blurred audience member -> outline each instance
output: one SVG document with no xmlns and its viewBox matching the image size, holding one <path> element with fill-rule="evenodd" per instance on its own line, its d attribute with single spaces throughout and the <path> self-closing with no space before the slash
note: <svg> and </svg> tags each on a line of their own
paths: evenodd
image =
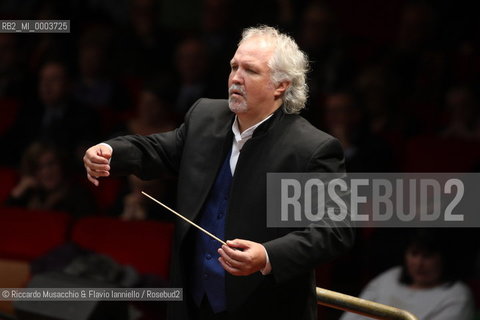
<svg viewBox="0 0 480 320">
<path fill-rule="evenodd" d="M 141 194 L 141 190 L 145 192 L 166 204 L 172 207 L 174 191 L 176 188 L 175 180 L 173 178 L 166 176 L 156 180 L 148 181 L 144 181 L 132 175 L 127 177 L 130 191 L 123 199 L 123 207 L 120 216 L 121 220 L 143 220 L 147 219 L 160 220 L 169 220 L 173 217 L 167 213 L 167 214 L 155 203 Z"/>
<path fill-rule="evenodd" d="M 136 110 L 136 115 L 126 122 L 124 127 L 121 127 L 116 130 L 115 136 L 119 135 L 132 134 L 148 135 L 154 133 L 170 131 L 176 128 L 176 122 L 172 113 L 174 96 L 172 93 L 172 88 L 167 83 L 164 82 L 160 83 L 154 83 L 146 85 L 140 94 L 139 101 Z"/>
<path fill-rule="evenodd" d="M 88 145 L 94 139 L 98 133 L 98 118 L 96 113 L 92 110 L 78 104 L 71 96 L 71 85 L 66 66 L 58 62 L 49 62 L 44 65 L 40 71 L 39 78 L 39 95 L 40 105 L 37 106 L 41 110 L 39 121 L 37 139 L 53 143 L 58 146 L 70 151 L 73 146 L 74 155 L 82 154 L 84 146 Z M 86 127 L 85 123 L 90 123 Z"/>
<path fill-rule="evenodd" d="M 2 147 L 7 148 L 10 157 L 18 161 L 25 147 L 35 140 L 40 140 L 53 144 L 66 151 L 80 163 L 81 155 L 84 148 L 97 138 L 98 130 L 98 115 L 90 109 L 78 104 L 72 97 L 70 81 L 66 66 L 60 62 L 46 62 L 39 71 L 38 80 L 38 99 L 29 103 L 29 105 L 21 109 L 16 121 L 10 130 L 2 139 Z M 85 123 L 90 124 L 85 127 Z"/>
<path fill-rule="evenodd" d="M 213 98 L 218 98 L 225 97 L 227 92 L 227 87 L 218 85 L 210 76 L 209 71 L 210 59 L 207 48 L 206 43 L 199 38 L 190 37 L 183 40 L 177 47 L 175 59 L 176 72 L 178 79 L 178 94 L 175 106 L 175 111 L 180 115 L 186 113 L 192 104 L 198 99 L 202 97 Z"/>
<path fill-rule="evenodd" d="M 152 78 L 158 73 L 168 70 L 174 44 L 172 33 L 161 28 L 158 19 L 160 12 L 160 1 L 156 0 L 131 0 L 129 9 L 130 19 L 129 24 L 118 32 L 115 51 L 116 69 L 120 76 Z"/>
<path fill-rule="evenodd" d="M 431 112 L 438 112 L 438 105 L 442 99 L 441 93 L 444 92 L 447 79 L 446 53 L 442 48 L 442 42 L 438 37 L 439 26 L 437 19 L 438 14 L 433 6 L 425 2 L 413 2 L 405 5 L 400 17 L 398 36 L 391 63 L 394 72 L 400 80 L 399 85 L 404 97 L 406 107 L 412 108 L 412 116 L 419 118 L 419 131 L 423 130 L 422 126 L 428 126 L 427 121 L 431 120 Z"/>
<path fill-rule="evenodd" d="M 210 57 L 215 63 L 210 65 L 210 69 L 220 78 L 228 77 L 229 70 L 229 60 L 236 48 L 236 44 L 234 40 L 236 36 L 232 12 L 232 0 L 203 0 L 201 16 L 201 38 L 205 43 Z"/>
<path fill-rule="evenodd" d="M 33 73 L 39 70 L 44 63 L 49 60 L 66 60 L 70 66 L 76 51 L 74 44 L 76 40 L 71 34 L 60 34 L 49 32 L 42 33 L 35 33 L 34 37 L 30 38 L 30 47 L 27 49 L 29 54 L 29 66 Z M 46 1 L 33 1 L 32 10 L 28 14 L 33 20 L 58 20 L 67 17 L 73 18 L 75 11 L 72 7 L 72 2 L 66 1 L 44 0 Z"/>
<path fill-rule="evenodd" d="M 95 209 L 93 199 L 86 190 L 82 189 L 72 182 L 68 174 L 67 163 L 59 150 L 51 145 L 37 142 L 29 146 L 23 155 L 22 166 L 22 174 L 19 182 L 12 191 L 10 196 L 5 205 L 20 206 L 30 209 L 64 211 L 69 213 L 76 217 L 95 213 Z"/>
<path fill-rule="evenodd" d="M 26 75 L 21 68 L 20 53 L 18 49 L 18 45 L 16 35 L 11 33 L 0 33 L 0 98 L 22 98 L 22 94 L 25 89 L 25 81 Z"/>
<path fill-rule="evenodd" d="M 10 33 L 0 33 L 0 147 L 6 144 L 2 136 L 13 126 L 27 96 L 28 97 L 31 90 L 28 74 L 25 72 L 24 67 L 25 62 L 23 58 L 22 51 L 19 45 L 19 40 L 18 35 Z M 0 159 L 0 163 L 9 165 L 15 162 L 10 153 Z"/>
<path fill-rule="evenodd" d="M 80 41 L 79 48 L 78 66 L 79 76 L 73 86 L 73 92 L 76 100 L 83 104 L 102 111 L 106 109 L 115 111 L 123 110 L 129 106 L 129 100 L 124 91 L 110 76 L 111 67 L 107 58 L 110 49 L 109 44 L 110 38 L 109 31 L 103 26 L 94 25 L 85 33 Z"/>
<path fill-rule="evenodd" d="M 388 172 L 394 169 L 391 149 L 384 140 L 370 132 L 364 112 L 357 103 L 353 95 L 347 92 L 340 92 L 327 95 L 325 100 L 324 113 L 324 129 L 338 139 L 344 148 L 347 172 Z"/>
<path fill-rule="evenodd" d="M 394 129 L 399 129 L 399 116 L 397 112 L 397 107 L 395 99 L 396 95 L 395 89 L 396 85 L 395 79 L 389 74 L 387 69 L 382 65 L 379 64 L 366 67 L 358 76 L 355 84 L 361 98 L 362 104 L 366 111 L 371 132 L 375 134 L 383 134 Z"/>
<path fill-rule="evenodd" d="M 406 5 L 405 6 L 401 14 L 398 34 L 397 45 L 400 50 L 406 52 L 414 52 L 423 49 L 430 44 L 428 42 L 434 40 L 433 36 L 435 24 L 435 17 L 433 9 L 431 6 L 423 2 L 419 2 L 417 3 L 413 2 Z"/>
<path fill-rule="evenodd" d="M 302 15 L 302 19 L 300 23 L 300 32 L 298 36 L 301 46 L 309 55 L 312 60 L 317 60 L 323 56 L 326 50 L 336 49 L 336 46 L 330 48 L 331 44 L 335 45 L 338 39 L 335 17 L 334 13 L 326 3 L 315 1 L 309 4 L 305 9 Z"/>
<path fill-rule="evenodd" d="M 136 177 L 132 175 L 128 176 L 128 181 L 131 192 L 126 195 L 123 199 L 123 209 L 120 218 L 123 220 L 143 220 L 147 219 L 148 213 L 148 208 L 149 202 L 145 201 L 145 196 L 141 195 L 141 191 L 145 191 L 146 193 L 151 194 L 143 188 L 142 183 L 143 181 Z"/>
<path fill-rule="evenodd" d="M 130 120 L 126 124 L 125 128 L 120 128 L 113 136 L 131 134 L 148 135 L 161 132 L 166 132 L 175 129 L 177 125 L 171 112 L 172 108 L 173 100 L 171 89 L 166 82 L 147 85 L 140 94 L 140 100 L 137 107 L 137 114 Z M 168 219 L 169 217 L 157 212 L 159 208 L 156 204 L 140 193 L 144 191 L 164 202 L 172 205 L 174 200 L 176 187 L 176 183 L 175 178 L 165 175 L 155 180 L 149 181 L 144 181 L 134 176 L 128 176 L 128 183 L 129 191 L 122 200 L 122 203 L 117 205 L 116 211 L 121 211 L 120 217 L 125 220 L 162 219 Z"/>
<path fill-rule="evenodd" d="M 473 92 L 467 87 L 458 86 L 452 88 L 447 92 L 446 99 L 446 109 L 449 121 L 445 129 L 442 133 L 443 136 L 468 140 L 471 139 L 479 139 L 480 135 L 479 106 L 476 98 Z"/>
<path fill-rule="evenodd" d="M 459 273 L 455 266 L 457 260 L 454 255 L 457 246 L 462 244 L 454 242 L 448 229 L 419 229 L 414 231 L 409 240 L 405 253 L 403 266 L 390 269 L 372 280 L 361 293 L 361 298 L 385 304 L 410 311 L 420 319 L 425 320 L 474 320 L 474 304 L 470 291 L 466 285 L 459 281 Z M 345 313 L 340 320 L 359 320 L 368 318 L 351 313 Z"/>
<path fill-rule="evenodd" d="M 300 46 L 308 55 L 312 63 L 312 71 L 310 78 L 311 95 L 314 97 L 321 93 L 334 91 L 346 86 L 352 78 L 354 69 L 352 63 L 347 57 L 343 47 L 337 26 L 335 14 L 326 3 L 314 1 L 310 3 L 303 12 L 300 23 L 297 38 Z"/>
</svg>

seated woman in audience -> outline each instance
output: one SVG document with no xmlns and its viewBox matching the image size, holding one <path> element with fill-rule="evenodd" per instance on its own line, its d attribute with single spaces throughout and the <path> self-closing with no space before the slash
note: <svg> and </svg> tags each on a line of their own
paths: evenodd
<svg viewBox="0 0 480 320">
<path fill-rule="evenodd" d="M 74 184 L 68 177 L 66 167 L 66 163 L 58 149 L 51 145 L 39 142 L 35 142 L 27 148 L 23 155 L 22 164 L 22 174 L 19 183 L 15 186 L 5 204 L 8 205 L 25 207 L 29 209 L 48 210 L 64 211 L 69 213 L 76 217 L 94 213 L 95 209 L 93 199 L 87 191 Z"/>
<path fill-rule="evenodd" d="M 447 230 L 420 229 L 413 232 L 409 240 L 405 254 L 404 265 L 392 268 L 372 280 L 360 294 L 361 298 L 381 303 L 409 311 L 417 316 L 419 320 L 472 320 L 474 315 L 474 303 L 470 292 L 466 285 L 459 281 L 457 267 L 458 260 L 453 258 L 452 254 L 455 249 L 453 242 L 454 238 Z M 344 313 L 340 320 L 351 320 L 370 319 L 365 317 L 351 313 Z"/>
</svg>

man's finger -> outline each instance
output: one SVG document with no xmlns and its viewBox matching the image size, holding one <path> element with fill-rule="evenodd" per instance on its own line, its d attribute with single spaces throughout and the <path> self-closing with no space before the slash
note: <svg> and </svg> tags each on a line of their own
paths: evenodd
<svg viewBox="0 0 480 320">
<path fill-rule="evenodd" d="M 93 177 L 89 174 L 87 172 L 87 179 L 93 184 L 98 187 L 99 183 L 98 179 L 97 179 Z"/>
<path fill-rule="evenodd" d="M 88 167 L 86 167 L 87 174 L 89 174 L 91 176 L 96 178 L 101 177 L 108 177 L 110 175 L 109 171 L 101 170 L 93 170 Z"/>
<path fill-rule="evenodd" d="M 218 260 L 224 269 L 228 272 L 233 275 L 239 276 L 244 274 L 239 269 L 229 266 L 221 256 Z"/>
<path fill-rule="evenodd" d="M 110 166 L 108 164 L 104 164 L 92 163 L 92 162 L 87 160 L 86 162 L 85 160 L 85 167 L 94 170 L 104 171 L 108 171 L 110 170 Z"/>
<path fill-rule="evenodd" d="M 251 242 L 247 240 L 239 239 L 235 239 L 233 240 L 227 240 L 227 245 L 234 248 L 245 249 L 250 247 Z"/>
<path fill-rule="evenodd" d="M 90 163 L 101 164 L 109 164 L 109 158 L 107 158 L 104 156 L 98 155 L 94 153 L 90 152 L 85 155 L 84 160 L 90 162 Z"/>
<path fill-rule="evenodd" d="M 243 265 L 243 263 L 239 261 L 233 259 L 225 253 L 225 251 L 220 248 L 219 247 L 218 252 L 220 255 L 224 260 L 226 262 L 231 266 L 237 268 L 241 268 Z"/>
<path fill-rule="evenodd" d="M 226 255 L 233 259 L 237 261 L 243 262 L 247 261 L 245 254 L 241 251 L 240 250 L 236 250 L 226 245 L 222 245 L 221 249 L 225 252 Z"/>
</svg>

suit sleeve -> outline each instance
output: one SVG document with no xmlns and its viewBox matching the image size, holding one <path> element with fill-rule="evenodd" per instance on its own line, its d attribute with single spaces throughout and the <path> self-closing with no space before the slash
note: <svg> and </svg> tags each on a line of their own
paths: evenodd
<svg viewBox="0 0 480 320">
<path fill-rule="evenodd" d="M 318 222 L 310 224 L 307 228 L 290 232 L 284 236 L 267 242 L 263 244 L 267 250 L 272 268 L 272 273 L 276 281 L 280 283 L 288 281 L 299 275 L 310 271 L 320 263 L 329 261 L 343 253 L 352 246 L 354 237 L 353 231 L 348 221 L 344 221 L 338 222 L 325 218 Z M 331 138 L 318 147 L 309 161 L 307 166 L 306 171 L 311 172 L 328 172 L 341 173 L 345 171 L 344 166 L 343 152 L 339 142 L 335 139 Z"/>
</svg>

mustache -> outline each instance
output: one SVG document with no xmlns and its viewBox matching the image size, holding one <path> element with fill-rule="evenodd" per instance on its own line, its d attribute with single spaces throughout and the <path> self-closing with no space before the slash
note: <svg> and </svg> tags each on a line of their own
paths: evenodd
<svg viewBox="0 0 480 320">
<path fill-rule="evenodd" d="M 229 92 L 229 96 L 230 95 L 233 93 L 241 94 L 239 95 L 245 96 L 246 94 L 246 92 L 244 87 L 245 86 L 235 84 L 231 85 L 228 92 Z"/>
</svg>

